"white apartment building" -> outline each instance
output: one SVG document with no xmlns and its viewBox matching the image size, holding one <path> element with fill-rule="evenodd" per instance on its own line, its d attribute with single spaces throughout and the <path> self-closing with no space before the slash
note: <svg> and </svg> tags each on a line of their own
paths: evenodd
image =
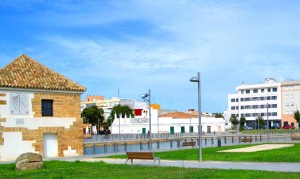
<svg viewBox="0 0 300 179">
<path fill-rule="evenodd" d="M 252 84 L 243 84 L 236 87 L 237 94 L 228 94 L 228 117 L 235 115 L 239 120 L 241 116 L 246 118 L 246 126 L 257 127 L 256 118 L 261 116 L 266 122 L 268 118 L 269 123 L 269 127 L 276 126 L 281 127 L 281 83 L 276 82 L 276 80 L 272 78 L 266 78 L 264 83 Z"/>
</svg>

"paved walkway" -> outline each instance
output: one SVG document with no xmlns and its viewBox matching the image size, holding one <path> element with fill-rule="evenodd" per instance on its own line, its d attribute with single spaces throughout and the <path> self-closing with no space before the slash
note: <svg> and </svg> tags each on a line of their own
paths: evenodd
<svg viewBox="0 0 300 179">
<path fill-rule="evenodd" d="M 300 172 L 300 163 L 287 163 L 281 162 L 283 163 L 275 162 L 235 162 L 213 161 L 205 161 L 201 163 L 197 161 L 179 160 L 160 160 L 160 166 L 171 167 L 199 168 L 216 169 L 228 169 L 251 170 L 271 171 L 284 172 Z M 102 158 L 110 155 L 108 154 L 101 154 L 103 155 L 83 156 L 72 157 L 56 158 L 48 158 L 43 160 L 47 161 L 51 160 L 74 161 L 81 161 L 94 162 L 101 161 L 112 164 L 125 164 L 126 159 L 122 159 Z M 133 160 L 133 165 L 140 165 L 153 166 L 153 160 Z M 10 163 L 14 163 L 16 161 L 5 161 L 7 162 L 2 161 L 0 164 Z M 129 161 L 127 165 L 131 165 Z M 157 161 L 155 165 L 157 167 Z M 126 154 L 124 153 L 118 153 L 121 154 Z"/>
<path fill-rule="evenodd" d="M 300 163 L 288 163 L 281 162 L 283 163 L 271 162 L 235 162 L 213 161 L 207 161 L 201 162 L 197 161 L 179 160 L 161 160 L 160 163 L 161 166 L 185 167 L 186 168 L 197 168 L 220 169 L 228 169 L 251 170 L 271 171 L 284 172 L 300 172 Z M 82 161 L 92 162 L 101 161 L 108 163 L 115 164 L 125 164 L 126 159 L 120 159 L 102 158 L 111 155 L 117 155 L 113 153 L 110 154 L 102 154 L 86 156 L 69 157 L 59 158 L 48 158 L 43 160 L 52 160 L 75 161 L 77 160 Z M 258 150 L 265 149 L 269 150 L 273 148 L 282 147 L 288 147 L 288 145 L 272 144 L 265 144 L 263 145 L 257 145 L 256 148 L 250 147 L 241 148 L 245 151 L 246 150 Z M 153 160 L 133 160 L 133 165 L 142 165 L 153 166 Z M 14 163 L 14 161 L 0 161 L 0 163 Z M 118 153 L 118 155 L 124 154 L 126 153 Z"/>
<path fill-rule="evenodd" d="M 182 160 L 161 160 L 160 163 L 161 166 L 186 167 L 184 168 L 197 168 L 220 169 L 231 169 L 252 170 L 271 171 L 284 172 L 300 172 L 300 163 L 282 163 L 260 162 L 231 162 L 211 161 L 207 161 L 203 162 Z M 112 164 L 125 164 L 126 159 L 120 159 L 98 158 L 87 158 L 85 159 L 80 160 L 82 161 L 86 161 L 90 162 L 101 161 Z M 133 164 L 136 165 L 142 165 L 153 166 L 153 161 L 149 160 L 133 160 Z M 157 165 L 157 161 L 156 164 L 154 165 Z"/>
<path fill-rule="evenodd" d="M 254 170 L 270 171 L 287 172 L 300 172 L 300 163 L 291 163 L 257 162 L 235 162 L 213 161 L 207 161 L 201 162 L 197 161 L 179 160 L 161 160 L 161 166 L 172 166 L 176 167 L 197 168 L 220 169 L 231 169 Z M 293 144 L 264 144 L 262 145 L 256 145 L 256 146 L 240 148 L 238 152 L 251 152 L 263 150 L 268 150 L 285 147 L 293 146 Z M 116 164 L 125 164 L 126 159 L 118 159 L 102 158 L 87 157 L 80 160 L 83 161 L 93 162 L 98 161 L 103 161 L 107 163 Z M 148 165 L 152 166 L 154 161 L 148 160 L 133 160 L 134 165 Z M 234 148 L 232 152 L 236 152 Z"/>
</svg>

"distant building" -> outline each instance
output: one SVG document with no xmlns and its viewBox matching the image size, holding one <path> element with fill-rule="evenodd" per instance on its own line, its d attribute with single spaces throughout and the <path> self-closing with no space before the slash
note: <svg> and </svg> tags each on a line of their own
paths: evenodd
<svg viewBox="0 0 300 179">
<path fill-rule="evenodd" d="M 86 88 L 46 67 L 26 55 L 22 55 L 6 66 L 0 69 L 0 160 L 15 160 L 20 154 L 28 152 L 38 153 L 45 157 L 60 157 L 82 155 L 84 154 L 83 145 L 83 134 L 82 130 L 83 124 L 80 114 L 80 97 Z"/>
<path fill-rule="evenodd" d="M 154 133 L 187 133 L 185 132 L 198 133 L 199 120 L 197 116 L 189 113 L 177 112 L 169 113 L 159 116 L 158 113 L 159 110 L 152 108 L 151 113 L 151 132 Z M 144 117 L 126 118 L 116 118 L 113 123 L 111 128 L 112 134 L 116 134 L 120 132 L 121 134 L 128 133 L 142 133 L 146 134 L 149 129 L 149 115 Z M 212 117 L 202 116 L 202 132 L 206 133 L 223 132 L 225 131 L 225 120 L 222 118 L 218 118 Z"/>
<path fill-rule="evenodd" d="M 293 117 L 293 113 L 297 110 L 297 106 L 300 106 L 300 81 L 290 81 L 278 82 L 272 78 L 266 78 L 264 83 L 252 84 L 243 84 L 236 87 L 237 94 L 228 94 L 228 111 L 225 112 L 226 116 L 225 117 L 228 122 L 231 115 L 235 115 L 238 119 L 241 117 L 246 117 L 246 126 L 258 127 L 256 120 L 257 117 L 262 117 L 265 121 L 269 120 L 269 127 L 276 126 L 281 127 L 284 125 L 292 125 L 298 127 L 294 118 Z"/>
<path fill-rule="evenodd" d="M 87 102 L 100 100 L 104 100 L 104 96 L 90 96 L 89 94 L 86 98 L 86 100 Z"/>
<path fill-rule="evenodd" d="M 104 96 L 87 96 L 86 100 L 81 102 L 81 112 L 84 108 L 95 105 L 99 108 L 101 108 L 104 110 L 105 118 L 109 117 L 112 109 L 115 106 L 120 104 L 121 105 L 126 105 L 130 107 L 130 108 L 134 110 L 136 116 L 145 116 L 147 112 L 149 107 L 148 103 L 142 101 L 138 101 L 133 99 L 124 99 L 116 97 L 112 97 L 111 99 L 104 99 Z"/>
<path fill-rule="evenodd" d="M 293 116 L 293 114 L 295 111 L 300 109 L 300 80 L 296 80 L 292 81 L 285 81 L 281 83 L 281 87 L 282 105 L 281 103 L 282 111 L 282 121 L 283 125 L 291 125 L 299 128 L 299 123 L 298 126 Z"/>
</svg>

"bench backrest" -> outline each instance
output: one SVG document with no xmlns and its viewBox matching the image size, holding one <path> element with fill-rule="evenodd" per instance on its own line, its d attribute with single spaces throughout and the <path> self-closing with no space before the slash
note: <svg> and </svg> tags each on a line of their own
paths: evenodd
<svg viewBox="0 0 300 179">
<path fill-rule="evenodd" d="M 196 142 L 183 142 L 183 145 L 195 145 Z"/>
<path fill-rule="evenodd" d="M 242 141 L 252 141 L 252 138 L 242 138 Z"/>
<path fill-rule="evenodd" d="M 154 155 L 153 152 L 126 152 L 128 157 L 128 159 L 154 159 Z"/>
</svg>

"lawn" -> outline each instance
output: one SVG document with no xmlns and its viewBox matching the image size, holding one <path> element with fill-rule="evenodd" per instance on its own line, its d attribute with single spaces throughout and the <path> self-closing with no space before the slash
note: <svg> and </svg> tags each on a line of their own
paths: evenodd
<svg viewBox="0 0 300 179">
<path fill-rule="evenodd" d="M 263 151 L 254 152 L 248 153 L 223 153 L 218 151 L 230 149 L 240 148 L 245 147 L 252 146 L 254 145 L 232 146 L 221 147 L 207 148 L 202 148 L 202 156 L 204 161 L 241 161 L 264 162 L 300 162 L 300 157 L 299 153 L 300 149 L 300 144 L 295 144 L 293 147 Z M 177 160 L 199 160 L 199 149 L 186 149 L 173 151 L 161 152 L 155 152 L 155 156 L 162 158 L 160 159 Z M 126 155 L 118 155 L 116 156 L 112 156 L 109 158 L 126 158 Z"/>
<path fill-rule="evenodd" d="M 141 166 L 132 165 L 128 165 L 106 164 L 102 162 L 96 162 L 92 163 L 86 162 L 76 162 L 54 161 L 44 161 L 44 169 L 39 170 L 27 171 L 15 171 L 15 164 L 4 164 L 0 165 L 0 178 L 44 178 L 42 179 L 51 178 L 111 178 L 133 178 L 137 179 L 142 178 L 149 178 L 153 179 L 158 178 L 225 178 L 278 178 L 296 178 L 300 178 L 300 173 L 287 173 L 273 172 L 238 170 L 229 170 L 207 169 L 178 168 L 174 167 Z"/>
<path fill-rule="evenodd" d="M 269 129 L 269 133 L 272 134 L 286 134 L 299 133 L 300 131 L 299 129 Z M 239 132 L 242 134 L 266 134 L 267 132 L 267 130 L 265 129 L 256 129 L 252 130 L 243 130 Z"/>
</svg>

